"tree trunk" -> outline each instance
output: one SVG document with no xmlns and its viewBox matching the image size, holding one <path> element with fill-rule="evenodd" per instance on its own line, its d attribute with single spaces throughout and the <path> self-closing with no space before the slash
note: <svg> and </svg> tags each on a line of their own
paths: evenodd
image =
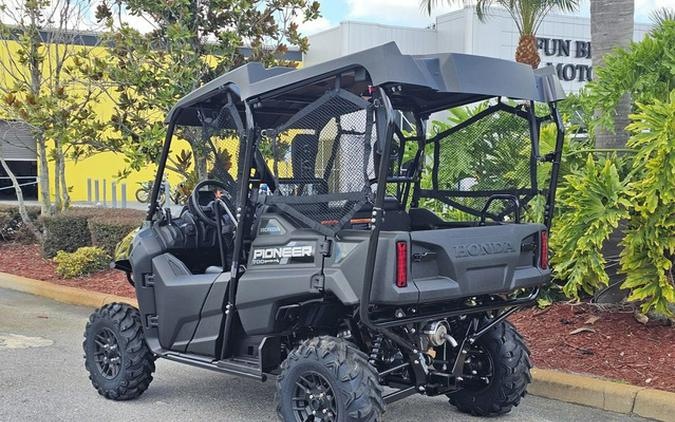
<svg viewBox="0 0 675 422">
<path fill-rule="evenodd" d="M 58 140 L 55 143 L 55 148 L 53 156 L 55 161 L 54 166 L 54 202 L 54 206 L 57 213 L 62 211 L 63 208 L 61 198 L 61 188 L 60 184 L 61 180 L 60 175 L 60 157 L 58 153 Z"/>
<path fill-rule="evenodd" d="M 530 65 L 533 69 L 537 69 L 541 60 L 538 51 L 536 39 L 534 35 L 524 34 L 520 36 L 514 59 L 518 62 Z"/>
<path fill-rule="evenodd" d="M 42 134 L 36 136 L 37 153 L 39 162 L 39 176 L 38 178 L 40 194 L 41 211 L 42 215 L 47 216 L 52 214 L 51 206 L 51 202 L 49 180 L 49 168 L 48 164 L 46 142 Z"/>
<path fill-rule="evenodd" d="M 201 128 L 185 128 L 182 135 L 188 142 L 190 144 L 193 157 L 194 168 L 200 181 L 204 180 L 208 178 L 207 159 L 208 161 L 208 147 L 207 140 L 203 139 Z"/>
<path fill-rule="evenodd" d="M 65 157 L 63 151 L 62 143 L 60 140 L 56 140 L 54 154 L 55 159 L 54 174 L 55 196 L 55 206 L 58 211 L 62 211 L 68 208 L 70 200 L 65 175 Z"/>
<path fill-rule="evenodd" d="M 62 196 L 63 208 L 66 209 L 70 207 L 70 202 L 69 189 L 66 181 L 65 164 L 65 158 L 62 153 L 61 159 L 60 178 L 61 178 Z"/>
<path fill-rule="evenodd" d="M 33 223 L 30 218 L 27 211 L 24 200 L 22 191 L 17 179 L 12 171 L 2 156 L 0 156 L 0 163 L 10 179 L 15 191 L 17 199 L 19 211 L 22 221 L 36 239 L 40 242 L 42 242 L 42 234 Z"/>
<path fill-rule="evenodd" d="M 603 65 L 603 56 L 617 48 L 623 48 L 628 47 L 633 39 L 634 27 L 634 0 L 591 0 L 591 30 L 592 52 L 592 65 L 595 70 Z M 621 99 L 616 108 L 616 116 L 614 120 L 614 133 L 603 129 L 596 130 L 596 148 L 624 148 L 629 135 L 624 130 L 629 122 L 628 115 L 631 110 L 631 98 L 627 93 Z"/>
</svg>

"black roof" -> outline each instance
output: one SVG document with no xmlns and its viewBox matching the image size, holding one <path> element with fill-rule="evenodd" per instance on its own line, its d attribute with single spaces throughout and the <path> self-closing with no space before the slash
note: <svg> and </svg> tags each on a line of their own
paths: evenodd
<svg viewBox="0 0 675 422">
<path fill-rule="evenodd" d="M 390 98 L 397 109 L 429 113 L 494 97 L 503 97 L 541 102 L 555 102 L 566 97 L 553 68 L 549 66 L 535 71 L 529 66 L 511 61 L 487 57 L 455 53 L 447 53 L 415 56 L 402 54 L 393 41 L 379 46 L 312 66 L 295 70 L 284 68 L 264 69 L 260 63 L 250 63 L 232 71 L 212 81 L 181 99 L 171 111 L 169 117 L 179 108 L 189 107 L 199 102 L 210 101 L 227 86 L 243 100 L 252 100 L 259 103 L 257 112 L 263 115 L 276 113 L 291 114 L 317 98 L 336 83 L 336 76 L 340 75 L 339 86 L 358 95 L 364 95 L 369 85 L 391 87 Z M 224 103 L 222 99 L 215 103 Z"/>
<path fill-rule="evenodd" d="M 200 109 L 218 109 L 227 102 L 227 93 L 231 94 L 237 102 L 247 99 L 250 95 L 250 89 L 257 81 L 294 70 L 293 68 L 281 67 L 265 68 L 260 62 L 251 62 L 239 67 L 212 80 L 191 92 L 176 102 L 167 115 L 166 119 L 167 123 L 181 109 L 181 113 L 177 120 L 177 124 L 186 125 L 201 125 L 196 113 Z"/>
</svg>

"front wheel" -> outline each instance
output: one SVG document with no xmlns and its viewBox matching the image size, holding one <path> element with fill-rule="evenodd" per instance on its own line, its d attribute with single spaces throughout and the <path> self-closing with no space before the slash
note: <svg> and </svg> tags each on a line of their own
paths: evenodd
<svg viewBox="0 0 675 422">
<path fill-rule="evenodd" d="M 147 389 L 152 379 L 152 374 L 155 370 L 154 357 L 145 342 L 140 314 L 137 309 L 127 304 L 115 303 L 106 305 L 92 313 L 85 329 L 83 347 L 85 355 L 85 366 L 92 384 L 102 396 L 114 400 L 129 400 L 137 398 Z"/>
<path fill-rule="evenodd" d="M 348 342 L 333 337 L 323 336 L 307 340 L 291 352 L 281 366 L 281 373 L 277 379 L 277 411 L 281 421 L 292 422 L 321 421 L 332 422 L 372 422 L 380 420 L 384 407 L 382 396 L 382 388 L 379 383 L 376 369 L 368 363 L 367 357 Z"/>
<path fill-rule="evenodd" d="M 451 403 L 462 412 L 478 416 L 496 416 L 510 412 L 513 407 L 518 405 L 526 393 L 526 387 L 531 382 L 529 352 L 521 336 L 509 322 L 502 321 L 476 340 L 466 354 L 464 366 L 464 373 L 461 390 L 448 394 Z"/>
<path fill-rule="evenodd" d="M 135 193 L 136 200 L 140 203 L 147 203 L 149 200 L 150 194 L 148 190 L 144 188 L 139 188 Z"/>
</svg>

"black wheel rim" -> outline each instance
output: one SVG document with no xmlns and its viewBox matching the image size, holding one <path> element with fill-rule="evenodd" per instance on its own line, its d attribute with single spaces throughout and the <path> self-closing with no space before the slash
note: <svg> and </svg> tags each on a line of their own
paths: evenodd
<svg viewBox="0 0 675 422">
<path fill-rule="evenodd" d="M 463 387 L 473 391 L 480 391 L 488 387 L 492 381 L 494 368 L 492 357 L 486 349 L 480 345 L 474 343 L 468 351 L 464 364 L 464 377 Z"/>
<path fill-rule="evenodd" d="M 293 410 L 296 421 L 300 422 L 315 421 L 320 421 L 333 422 L 337 421 L 337 404 L 334 392 L 328 380 L 322 375 L 316 372 L 311 371 L 303 373 L 296 381 L 292 401 Z"/>
<path fill-rule="evenodd" d="M 122 365 L 119 345 L 117 338 L 112 330 L 106 327 L 99 330 L 94 339 L 95 345 L 94 357 L 98 371 L 101 375 L 107 379 L 114 379 L 120 371 Z"/>
</svg>

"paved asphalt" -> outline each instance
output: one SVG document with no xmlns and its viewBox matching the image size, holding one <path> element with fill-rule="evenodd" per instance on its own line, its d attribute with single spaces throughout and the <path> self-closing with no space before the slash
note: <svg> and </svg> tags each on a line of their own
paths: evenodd
<svg viewBox="0 0 675 422">
<path fill-rule="evenodd" d="M 163 360 L 158 361 L 154 380 L 143 396 L 132 402 L 113 402 L 100 397 L 91 386 L 83 365 L 81 342 L 84 325 L 91 309 L 62 304 L 38 297 L 0 289 L 0 421 L 195 421 L 218 420 L 231 422 L 244 421 L 274 421 L 274 382 L 261 383 L 251 380 L 228 376 Z M 502 422 L 552 422 L 577 421 L 589 422 L 642 421 L 646 420 L 536 397 L 528 396 L 520 406 L 507 416 L 490 420 Z M 460 414 L 441 397 L 431 398 L 414 396 L 388 406 L 385 415 L 385 421 L 422 421 L 427 422 L 480 421 L 481 419 Z"/>
</svg>

